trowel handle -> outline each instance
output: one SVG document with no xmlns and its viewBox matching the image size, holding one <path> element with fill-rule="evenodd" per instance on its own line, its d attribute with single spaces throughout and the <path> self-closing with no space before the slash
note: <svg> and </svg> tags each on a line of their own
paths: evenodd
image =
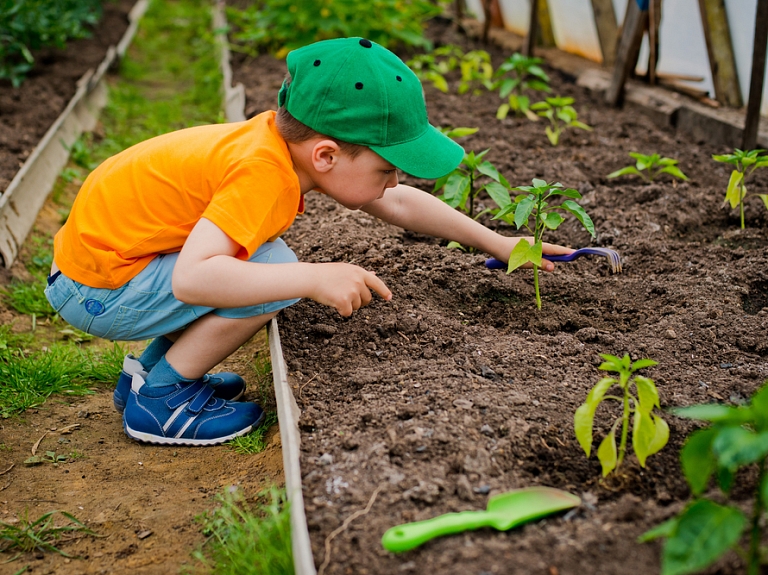
<svg viewBox="0 0 768 575">
<path fill-rule="evenodd" d="M 415 548 L 436 537 L 484 527 L 489 525 L 489 514 L 485 511 L 466 511 L 458 513 L 449 513 L 427 520 L 400 525 L 387 530 L 382 537 L 382 546 L 390 552 L 402 552 Z"/>
</svg>

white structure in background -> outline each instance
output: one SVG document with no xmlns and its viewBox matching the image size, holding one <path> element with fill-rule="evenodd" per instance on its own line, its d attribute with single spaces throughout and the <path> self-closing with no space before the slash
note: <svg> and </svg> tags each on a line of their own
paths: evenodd
<svg viewBox="0 0 768 575">
<path fill-rule="evenodd" d="M 714 91 L 699 8 L 698 0 L 664 0 L 662 7 L 662 15 L 660 29 L 660 53 L 657 71 L 663 73 L 692 75 L 704 77 L 704 81 L 690 85 L 709 91 L 713 97 Z M 557 45 L 560 49 L 599 62 L 602 58 L 590 0 L 547 0 L 554 34 Z M 725 0 L 739 82 L 744 103 L 748 98 L 757 0 Z M 498 0 L 506 28 L 523 37 L 527 31 L 530 7 L 530 0 Z M 649 54 L 647 35 L 643 42 L 638 63 L 638 73 L 646 71 Z M 468 10 L 482 21 L 484 17 L 480 0 L 466 0 Z M 623 19 L 628 0 L 612 0 L 619 24 Z M 768 72 L 763 93 L 761 113 L 768 116 Z"/>
</svg>

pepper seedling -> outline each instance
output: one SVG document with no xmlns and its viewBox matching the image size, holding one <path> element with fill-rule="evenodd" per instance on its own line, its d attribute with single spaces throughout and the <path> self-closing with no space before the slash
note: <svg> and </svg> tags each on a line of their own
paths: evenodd
<svg viewBox="0 0 768 575">
<path fill-rule="evenodd" d="M 572 105 L 575 100 L 570 97 L 548 97 L 544 101 L 535 103 L 530 106 L 531 110 L 536 111 L 539 116 L 546 117 L 550 122 L 550 126 L 547 126 L 545 130 L 550 143 L 554 146 L 558 145 L 561 134 L 568 128 L 576 128 L 591 131 L 592 127 L 582 122 L 578 121 L 578 114 Z"/>
<path fill-rule="evenodd" d="M 445 75 L 454 70 L 458 67 L 459 63 L 464 56 L 464 52 L 456 45 L 449 44 L 435 49 L 431 52 L 416 55 L 411 59 L 406 62 L 409 67 L 417 76 L 420 80 L 431 82 L 436 88 L 442 92 L 447 93 L 449 88 Z"/>
<path fill-rule="evenodd" d="M 574 427 L 576 438 L 589 458 L 592 445 L 592 431 L 595 413 L 600 403 L 607 399 L 615 400 L 622 404 L 622 415 L 614 423 L 598 448 L 597 454 L 602 466 L 603 478 L 620 467 L 626 455 L 630 415 L 633 414 L 632 446 L 641 466 L 645 467 L 646 459 L 657 452 L 666 445 L 669 437 L 669 429 L 667 423 L 660 417 L 653 413 L 654 408 L 660 408 L 658 392 L 653 380 L 634 373 L 641 369 L 657 365 L 655 361 L 648 359 L 641 359 L 632 363 L 627 353 L 621 358 L 607 354 L 600 354 L 605 361 L 597 369 L 618 373 L 618 378 L 608 377 L 601 379 L 590 391 L 585 401 L 576 411 L 574 417 Z M 610 388 L 617 385 L 622 392 L 620 396 L 606 395 Z M 617 451 L 616 440 L 616 431 L 621 426 L 620 444 Z M 636 395 L 631 394 L 630 386 L 634 383 Z"/>
<path fill-rule="evenodd" d="M 515 53 L 498 67 L 494 74 L 494 80 L 491 89 L 499 91 L 499 96 L 503 99 L 507 98 L 507 102 L 499 106 L 496 115 L 497 119 L 505 119 L 511 110 L 517 114 L 523 114 L 533 121 L 538 121 L 538 116 L 530 110 L 530 98 L 523 93 L 527 90 L 533 90 L 543 92 L 552 92 L 549 83 L 549 78 L 540 65 L 544 61 L 540 58 L 525 56 L 519 53 Z"/>
<path fill-rule="evenodd" d="M 514 187 L 511 191 L 523 192 L 503 206 L 497 199 L 500 209 L 493 219 L 501 219 L 516 226 L 518 230 L 524 226 L 533 236 L 534 242 L 532 246 L 526 239 L 520 239 L 510 254 L 507 274 L 529 262 L 533 264 L 535 296 L 537 308 L 541 309 L 538 272 L 542 262 L 543 235 L 546 230 L 556 230 L 565 219 L 558 211 L 564 211 L 572 214 L 593 237 L 595 236 L 594 224 L 582 207 L 574 201 L 582 197 L 578 191 L 571 188 L 565 189 L 561 183 L 548 184 L 545 180 L 532 179 L 533 186 Z M 546 201 L 555 196 L 564 196 L 568 198 L 560 204 L 551 204 Z"/>
<path fill-rule="evenodd" d="M 748 405 L 730 406 L 718 404 L 696 405 L 673 410 L 674 414 L 685 418 L 709 422 L 711 426 L 694 431 L 687 437 L 680 454 L 682 469 L 694 498 L 678 515 L 643 534 L 639 540 L 645 542 L 660 538 L 665 538 L 662 554 L 662 574 L 699 572 L 715 562 L 730 549 L 737 551 L 746 561 L 748 575 L 760 575 L 763 551 L 761 547 L 764 525 L 762 520 L 768 507 L 768 381 L 753 396 Z M 737 506 L 721 504 L 703 496 L 713 476 L 725 497 L 729 495 L 739 469 L 757 467 L 757 477 L 752 489 L 753 507 L 750 519 Z M 746 535 L 748 539 L 747 549 L 740 548 L 739 542 Z M 746 485 L 738 489 L 744 494 Z"/>
<path fill-rule="evenodd" d="M 740 207 L 741 228 L 745 229 L 744 200 L 747 193 L 746 180 L 757 169 L 768 165 L 768 155 L 759 155 L 766 150 L 759 149 L 747 151 L 735 149 L 733 154 L 713 155 L 715 161 L 732 164 L 735 168 L 731 174 L 724 201 L 730 204 L 731 208 Z M 768 194 L 758 194 L 764 203 L 768 210 Z"/>
<path fill-rule="evenodd" d="M 481 93 L 481 86 L 489 88 L 493 72 L 490 55 L 487 51 L 481 50 L 474 50 L 464 54 L 459 63 L 459 67 L 461 71 L 461 79 L 458 88 L 458 93 L 463 94 L 472 91 L 472 94 L 477 95 Z"/>
<path fill-rule="evenodd" d="M 666 173 L 685 181 L 689 179 L 677 166 L 678 160 L 666 157 L 662 157 L 658 154 L 644 155 L 637 152 L 630 152 L 629 156 L 636 160 L 635 166 L 627 166 L 611 173 L 606 177 L 611 179 L 627 175 L 638 175 L 647 182 L 651 182 L 662 173 Z"/>
<path fill-rule="evenodd" d="M 486 211 L 474 215 L 474 209 L 475 199 L 481 191 L 485 190 L 496 203 L 501 208 L 510 204 L 509 191 L 511 185 L 491 162 L 483 159 L 490 149 L 487 149 L 477 154 L 473 151 L 466 153 L 460 165 L 450 173 L 438 179 L 435 184 L 433 192 L 442 190 L 442 194 L 438 197 L 451 207 L 464 211 L 471 217 L 476 218 Z M 485 176 L 492 180 L 478 186 L 478 180 Z"/>
</svg>

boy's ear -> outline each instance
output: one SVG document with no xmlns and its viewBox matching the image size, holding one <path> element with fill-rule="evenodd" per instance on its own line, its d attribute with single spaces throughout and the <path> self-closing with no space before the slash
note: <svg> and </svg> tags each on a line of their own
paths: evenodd
<svg viewBox="0 0 768 575">
<path fill-rule="evenodd" d="M 313 147 L 311 158 L 313 166 L 317 172 L 326 172 L 332 169 L 338 161 L 341 151 L 339 146 L 335 141 L 328 139 L 319 140 Z"/>
</svg>

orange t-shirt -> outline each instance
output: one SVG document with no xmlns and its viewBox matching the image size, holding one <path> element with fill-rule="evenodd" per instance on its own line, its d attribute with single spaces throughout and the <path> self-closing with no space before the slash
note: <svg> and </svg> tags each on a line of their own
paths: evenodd
<svg viewBox="0 0 768 575">
<path fill-rule="evenodd" d="M 194 127 L 159 136 L 135 145 L 105 161 L 89 175 L 79 192 L 66 224 L 54 237 L 55 262 L 64 275 L 89 287 L 116 289 L 137 275 L 156 255 L 179 252 L 193 228 L 202 216 L 213 222 L 242 247 L 236 257 L 247 260 L 264 242 L 272 241 L 288 229 L 303 206 L 299 183 L 288 148 L 274 124 L 275 112 L 269 111 L 244 122 Z"/>
</svg>

